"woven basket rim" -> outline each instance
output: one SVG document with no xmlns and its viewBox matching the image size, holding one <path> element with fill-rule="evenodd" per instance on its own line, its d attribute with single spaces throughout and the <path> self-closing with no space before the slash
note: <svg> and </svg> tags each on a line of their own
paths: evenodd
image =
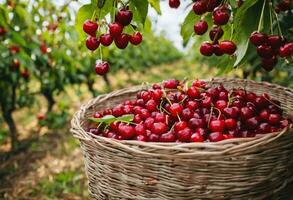
<svg viewBox="0 0 293 200">
<path fill-rule="evenodd" d="M 259 134 L 254 137 L 244 138 L 235 138 L 224 140 L 218 142 L 196 143 L 184 143 L 168 142 L 164 143 L 156 142 L 143 142 L 132 140 L 118 140 L 110 138 L 106 138 L 101 136 L 97 136 L 87 131 L 81 126 L 81 122 L 87 109 L 94 105 L 99 100 L 98 102 L 102 102 L 108 99 L 107 95 L 111 94 L 111 98 L 118 96 L 124 93 L 127 93 L 129 89 L 136 90 L 140 90 L 144 88 L 141 86 L 134 86 L 132 87 L 126 88 L 114 91 L 108 94 L 104 94 L 97 97 L 89 101 L 85 104 L 81 106 L 80 110 L 75 113 L 73 118 L 71 122 L 71 131 L 74 137 L 80 140 L 88 141 L 92 141 L 99 144 L 104 143 L 111 143 L 121 147 L 127 148 L 131 148 L 133 146 L 150 147 L 159 149 L 174 148 L 181 148 L 196 149 L 200 148 L 207 149 L 216 149 L 222 146 L 230 147 L 225 150 L 224 153 L 239 148 L 240 144 L 244 148 L 252 148 L 260 144 L 266 144 L 271 142 L 282 136 L 284 134 L 289 133 L 293 133 L 293 126 L 291 123 L 289 126 L 278 132 L 263 134 Z M 289 93 L 293 95 L 293 89 L 284 87 L 279 85 L 266 82 L 258 82 L 250 80 L 245 79 L 227 78 L 213 78 L 210 80 L 204 80 L 209 83 L 222 81 L 229 81 L 251 83 L 262 85 L 264 84 L 269 86 L 274 87 Z"/>
</svg>

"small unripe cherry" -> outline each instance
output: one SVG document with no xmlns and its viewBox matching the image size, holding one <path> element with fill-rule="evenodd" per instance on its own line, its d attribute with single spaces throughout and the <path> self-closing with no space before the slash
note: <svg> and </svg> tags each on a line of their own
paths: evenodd
<svg viewBox="0 0 293 200">
<path fill-rule="evenodd" d="M 95 68 L 96 74 L 101 75 L 105 75 L 109 70 L 109 66 L 108 62 L 102 61 L 104 62 L 100 62 L 96 64 Z"/>
</svg>

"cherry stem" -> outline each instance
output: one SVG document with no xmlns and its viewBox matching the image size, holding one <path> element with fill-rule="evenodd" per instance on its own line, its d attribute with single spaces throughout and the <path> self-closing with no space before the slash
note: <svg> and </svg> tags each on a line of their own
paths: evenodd
<svg viewBox="0 0 293 200">
<path fill-rule="evenodd" d="M 234 30 L 234 23 L 232 23 L 231 31 L 230 35 L 230 39 L 229 40 L 231 41 L 233 36 Z"/>
<path fill-rule="evenodd" d="M 91 21 L 96 21 L 96 18 L 95 20 L 96 16 L 96 13 L 97 9 L 95 9 L 91 18 Z"/>
<path fill-rule="evenodd" d="M 207 123 L 208 127 L 209 129 L 209 123 L 210 125 L 211 118 L 213 111 L 214 106 L 211 106 L 210 111 L 209 119 L 208 120 L 208 125 Z"/>
<path fill-rule="evenodd" d="M 270 13 L 270 29 L 272 36 L 273 34 L 273 26 L 272 13 L 272 3 L 270 0 L 269 4 L 270 10 L 269 15 Z"/>
<path fill-rule="evenodd" d="M 266 4 L 266 0 L 264 0 L 264 1 L 261 13 L 258 27 L 258 31 L 259 33 L 262 25 L 262 24 L 264 12 L 265 4 Z"/>
<path fill-rule="evenodd" d="M 217 118 L 219 119 L 220 118 L 222 113 L 221 110 L 215 107 L 214 107 L 219 113 Z"/>
<path fill-rule="evenodd" d="M 275 11 L 275 10 L 272 11 L 274 12 L 276 19 L 279 33 L 283 38 L 283 36 L 280 25 L 278 15 Z"/>
<path fill-rule="evenodd" d="M 177 114 L 177 118 L 178 118 L 180 122 L 182 121 L 178 113 Z"/>
</svg>

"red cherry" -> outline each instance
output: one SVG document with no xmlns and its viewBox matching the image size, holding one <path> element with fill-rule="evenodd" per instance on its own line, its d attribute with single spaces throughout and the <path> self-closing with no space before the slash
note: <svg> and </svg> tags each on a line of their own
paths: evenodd
<svg viewBox="0 0 293 200">
<path fill-rule="evenodd" d="M 130 38 L 130 40 L 129 40 L 131 44 L 135 45 L 139 45 L 142 41 L 142 36 L 140 32 L 135 32 Z"/>
<path fill-rule="evenodd" d="M 149 142 L 158 142 L 160 138 L 160 136 L 156 134 L 154 134 L 152 133 L 148 135 L 147 140 Z"/>
<path fill-rule="evenodd" d="M 163 81 L 163 83 L 162 83 L 164 88 L 171 89 L 176 89 L 179 84 L 179 81 L 174 79 L 172 79 L 168 80 Z"/>
<path fill-rule="evenodd" d="M 125 49 L 127 47 L 129 40 L 129 36 L 128 34 L 124 34 L 124 33 L 120 35 L 115 38 L 115 45 L 120 49 Z"/>
<path fill-rule="evenodd" d="M 244 107 L 240 109 L 240 118 L 243 119 L 248 119 L 252 117 L 253 117 L 253 112 L 250 108 L 246 107 Z"/>
<path fill-rule="evenodd" d="M 145 125 L 139 124 L 138 123 L 135 127 L 135 131 L 136 135 L 145 135 L 146 134 L 146 130 L 144 126 Z"/>
<path fill-rule="evenodd" d="M 113 37 L 108 33 L 106 34 L 101 34 L 100 39 L 100 43 L 104 46 L 110 46 L 111 45 L 113 41 Z"/>
<path fill-rule="evenodd" d="M 261 61 L 261 65 L 267 72 L 268 70 L 268 72 L 273 70 L 274 66 L 276 66 L 276 65 L 278 61 L 277 57 L 275 56 L 274 56 L 270 58 L 262 58 Z"/>
<path fill-rule="evenodd" d="M 25 79 L 28 79 L 30 75 L 29 71 L 27 70 L 29 69 L 23 69 L 25 70 L 21 72 L 21 76 Z"/>
<path fill-rule="evenodd" d="M 88 49 L 92 51 L 96 50 L 99 46 L 100 45 L 100 41 L 95 37 L 89 36 L 86 41 L 86 45 Z"/>
<path fill-rule="evenodd" d="M 9 49 L 11 54 L 15 54 L 19 53 L 20 49 L 17 45 L 13 45 L 9 47 Z"/>
<path fill-rule="evenodd" d="M 182 110 L 182 114 L 180 115 L 182 115 L 182 119 L 184 120 L 188 120 L 193 117 L 194 113 L 188 108 L 186 108 Z"/>
<path fill-rule="evenodd" d="M 86 20 L 83 25 L 83 28 L 84 32 L 94 37 L 96 36 L 96 32 L 98 28 L 99 27 L 97 23 L 90 20 Z"/>
<path fill-rule="evenodd" d="M 176 140 L 176 139 L 175 135 L 173 131 L 168 131 L 170 132 L 165 133 L 160 136 L 160 142 L 175 142 Z"/>
<path fill-rule="evenodd" d="M 200 20 L 199 22 L 195 23 L 194 28 L 194 32 L 198 35 L 202 35 L 206 32 L 208 28 L 208 24 L 207 23 L 205 20 Z"/>
<path fill-rule="evenodd" d="M 227 101 L 223 100 L 219 100 L 215 103 L 215 107 L 222 111 L 223 110 L 227 107 L 228 104 Z"/>
<path fill-rule="evenodd" d="M 132 11 L 126 9 L 122 9 L 119 11 L 118 12 L 115 19 L 116 19 L 117 22 L 124 26 L 126 26 L 130 24 L 132 20 L 133 16 L 133 15 Z"/>
<path fill-rule="evenodd" d="M 268 109 L 264 109 L 260 111 L 259 116 L 262 121 L 267 121 L 269 118 L 270 113 Z"/>
<path fill-rule="evenodd" d="M 101 118 L 102 116 L 102 114 L 97 112 L 95 113 L 94 113 L 93 117 L 96 118 Z"/>
<path fill-rule="evenodd" d="M 209 125 L 209 129 L 213 132 L 220 132 L 224 131 L 225 127 L 225 121 L 223 120 L 212 120 Z"/>
<path fill-rule="evenodd" d="M 194 110 L 198 108 L 199 107 L 199 103 L 195 101 L 189 101 L 186 103 L 186 107 L 190 109 L 190 110 Z"/>
<path fill-rule="evenodd" d="M 213 132 L 211 133 L 210 133 L 209 137 L 208 137 L 211 142 L 217 142 L 225 139 L 224 138 L 224 137 L 222 133 L 220 132 Z"/>
<path fill-rule="evenodd" d="M 108 63 L 104 61 L 104 62 L 97 63 L 95 67 L 96 74 L 101 75 L 105 75 L 109 70 L 109 65 Z"/>
<path fill-rule="evenodd" d="M 193 10 L 196 15 L 200 15 L 204 14 L 207 10 L 207 6 L 204 1 L 196 1 L 193 5 Z"/>
<path fill-rule="evenodd" d="M 11 62 L 11 66 L 12 70 L 16 71 L 17 70 L 20 68 L 20 61 L 17 59 L 13 59 L 12 64 Z"/>
<path fill-rule="evenodd" d="M 135 140 L 145 142 L 147 141 L 147 137 L 143 135 L 137 135 L 135 138 Z"/>
<path fill-rule="evenodd" d="M 191 118 L 188 123 L 188 127 L 194 130 L 197 128 L 203 128 L 205 127 L 205 123 L 203 119 L 197 118 Z"/>
<path fill-rule="evenodd" d="M 260 134 L 269 133 L 271 129 L 271 126 L 267 123 L 266 122 L 259 124 L 259 126 L 257 128 L 256 132 Z"/>
<path fill-rule="evenodd" d="M 272 48 L 276 49 L 279 48 L 282 44 L 282 37 L 278 35 L 270 35 L 268 38 L 268 46 L 269 44 Z"/>
<path fill-rule="evenodd" d="M 172 116 L 175 117 L 178 115 L 180 115 L 183 109 L 183 106 L 178 103 L 173 103 L 175 104 L 172 104 L 169 110 Z"/>
<path fill-rule="evenodd" d="M 139 116 L 142 117 L 140 118 L 144 120 L 147 119 L 149 116 L 150 118 L 150 114 L 149 111 L 146 109 L 141 109 L 141 112 Z"/>
<path fill-rule="evenodd" d="M 221 41 L 219 45 L 221 51 L 226 54 L 231 55 L 235 53 L 233 52 L 235 52 L 237 48 L 235 44 L 234 43 L 234 42 L 227 40 L 223 40 L 225 41 Z"/>
<path fill-rule="evenodd" d="M 227 24 L 228 20 L 229 22 L 230 15 L 228 9 L 226 8 L 220 7 L 222 8 L 216 9 L 213 13 L 213 20 L 214 24 L 219 25 L 223 25 Z"/>
<path fill-rule="evenodd" d="M 263 44 L 265 45 L 261 45 L 257 47 L 257 52 L 259 56 L 265 58 L 269 58 L 273 56 L 274 54 L 273 50 L 270 46 Z"/>
<path fill-rule="evenodd" d="M 213 45 L 211 43 L 207 42 L 203 42 L 200 47 L 200 53 L 205 56 L 211 56 L 213 53 Z"/>
<path fill-rule="evenodd" d="M 285 46 L 280 47 L 279 52 L 280 57 L 288 57 L 293 55 L 293 42 L 291 42 L 284 45 Z"/>
<path fill-rule="evenodd" d="M 270 114 L 268 120 L 269 123 L 273 125 L 279 124 L 281 119 L 281 118 L 280 114 Z"/>
<path fill-rule="evenodd" d="M 40 51 L 43 53 L 41 54 L 46 54 L 48 51 L 48 49 L 45 43 L 42 43 L 40 46 Z"/>
<path fill-rule="evenodd" d="M 180 0 L 169 0 L 169 6 L 172 8 L 178 8 L 180 5 Z"/>
<path fill-rule="evenodd" d="M 206 96 L 206 98 L 205 96 L 201 103 L 201 105 L 205 108 L 210 108 L 212 103 L 212 98 L 210 96 Z"/>
<path fill-rule="evenodd" d="M 218 44 L 214 44 L 213 47 L 213 51 L 216 56 L 221 56 L 225 53 L 221 51 L 223 50 L 221 50 L 219 45 Z"/>
<path fill-rule="evenodd" d="M 184 142 L 189 142 L 191 137 L 192 133 L 191 129 L 187 128 L 185 128 L 177 132 L 177 137 L 179 141 Z"/>
<path fill-rule="evenodd" d="M 217 41 L 222 37 L 224 33 L 223 29 L 219 26 L 216 26 L 212 28 L 209 33 L 209 38 L 210 36 L 211 41 Z"/>
<path fill-rule="evenodd" d="M 199 98 L 200 94 L 199 90 L 195 87 L 191 87 L 189 88 L 188 88 L 187 92 L 186 92 L 189 97 L 194 99 L 195 98 Z"/>
<path fill-rule="evenodd" d="M 124 114 L 123 107 L 122 105 L 117 105 L 119 106 L 115 106 L 112 110 L 112 114 L 116 117 L 121 116 Z"/>
<path fill-rule="evenodd" d="M 178 121 L 180 122 L 176 122 L 174 125 L 174 130 L 176 133 L 180 131 L 181 130 L 182 130 L 187 127 L 187 123 L 184 121 Z"/>
<path fill-rule="evenodd" d="M 129 139 L 133 138 L 135 134 L 135 130 L 134 127 L 133 127 L 129 125 L 124 124 L 120 123 L 122 124 L 119 124 L 118 129 L 119 134 L 121 135 L 123 139 Z"/>
<path fill-rule="evenodd" d="M 268 38 L 266 34 L 259 32 L 256 31 L 254 32 L 250 35 L 250 42 L 256 46 L 258 46 L 266 43 Z"/>
<path fill-rule="evenodd" d="M 190 142 L 204 142 L 204 139 L 202 135 L 196 132 L 194 134 L 193 132 L 190 138 Z"/>
<path fill-rule="evenodd" d="M 245 123 L 247 128 L 247 129 L 252 130 L 256 129 L 257 125 L 258 127 L 259 122 L 259 118 L 257 117 L 254 117 L 247 119 Z"/>
<path fill-rule="evenodd" d="M 5 28 L 1 26 L 0 27 L 0 36 L 4 36 L 6 33 L 7 32 Z"/>
<path fill-rule="evenodd" d="M 122 34 L 123 28 L 124 27 L 120 24 L 116 22 L 109 24 L 109 32 L 110 34 L 114 39 Z"/>
<path fill-rule="evenodd" d="M 146 120 L 145 118 L 144 125 L 147 129 L 151 129 L 155 121 L 154 118 L 150 117 L 149 116 Z"/>
<path fill-rule="evenodd" d="M 220 3 L 220 1 L 216 0 L 211 0 L 207 1 L 207 10 L 208 12 L 212 12 Z"/>
<path fill-rule="evenodd" d="M 225 126 L 228 128 L 226 129 L 232 130 L 236 129 L 237 125 L 237 123 L 235 119 L 231 118 L 225 120 Z"/>
</svg>

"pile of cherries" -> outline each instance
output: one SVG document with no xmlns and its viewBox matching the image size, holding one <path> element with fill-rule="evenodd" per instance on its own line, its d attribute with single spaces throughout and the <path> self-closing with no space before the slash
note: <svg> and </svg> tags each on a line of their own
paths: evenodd
<svg viewBox="0 0 293 200">
<path fill-rule="evenodd" d="M 270 71 L 274 69 L 274 68 L 278 62 L 278 56 L 282 57 L 283 58 L 288 58 L 292 56 L 293 56 L 293 42 L 287 42 L 285 38 L 278 35 L 268 35 L 264 33 L 255 31 L 251 34 L 250 38 L 250 42 L 257 47 L 256 48 L 257 53 L 261 58 L 261 65 L 266 71 Z"/>
<path fill-rule="evenodd" d="M 133 45 L 139 45 L 142 41 L 142 35 L 140 32 L 136 31 L 131 35 L 124 33 L 123 32 L 124 27 L 130 25 L 135 28 L 131 23 L 133 16 L 133 12 L 126 7 L 119 10 L 115 16 L 115 21 L 109 24 L 107 28 L 108 32 L 106 33 L 100 34 L 99 33 L 97 37 L 97 32 L 99 29 L 99 25 L 97 22 L 90 20 L 86 20 L 83 25 L 83 31 L 89 35 L 86 41 L 86 45 L 89 50 L 94 51 L 100 46 L 100 44 L 106 47 L 110 46 L 114 42 L 116 46 L 120 49 L 125 49 L 128 45 L 129 41 Z M 109 64 L 104 61 L 96 63 L 95 70 L 98 75 L 105 75 L 109 70 Z M 105 26 L 102 22 L 101 26 Z"/>
<path fill-rule="evenodd" d="M 136 99 L 132 100 L 128 100 L 112 108 L 101 112 L 97 112 L 92 116 L 96 119 L 100 119 L 130 115 L 132 116 L 132 120 L 128 122 L 116 120 L 112 121 L 108 124 L 102 122 L 98 123 L 91 123 L 88 130 L 92 134 L 120 140 L 134 140 L 150 142 L 215 142 L 231 138 L 238 138 L 253 137 L 257 134 L 263 134 L 280 131 L 286 127 L 291 123 L 283 114 L 279 101 L 271 99 L 267 94 L 258 95 L 240 88 L 227 90 L 222 84 L 216 87 L 209 87 L 204 81 L 196 80 L 191 83 L 185 83 L 173 79 L 164 81 L 162 84 L 155 84 L 149 89 L 143 90 L 137 93 Z"/>
</svg>

